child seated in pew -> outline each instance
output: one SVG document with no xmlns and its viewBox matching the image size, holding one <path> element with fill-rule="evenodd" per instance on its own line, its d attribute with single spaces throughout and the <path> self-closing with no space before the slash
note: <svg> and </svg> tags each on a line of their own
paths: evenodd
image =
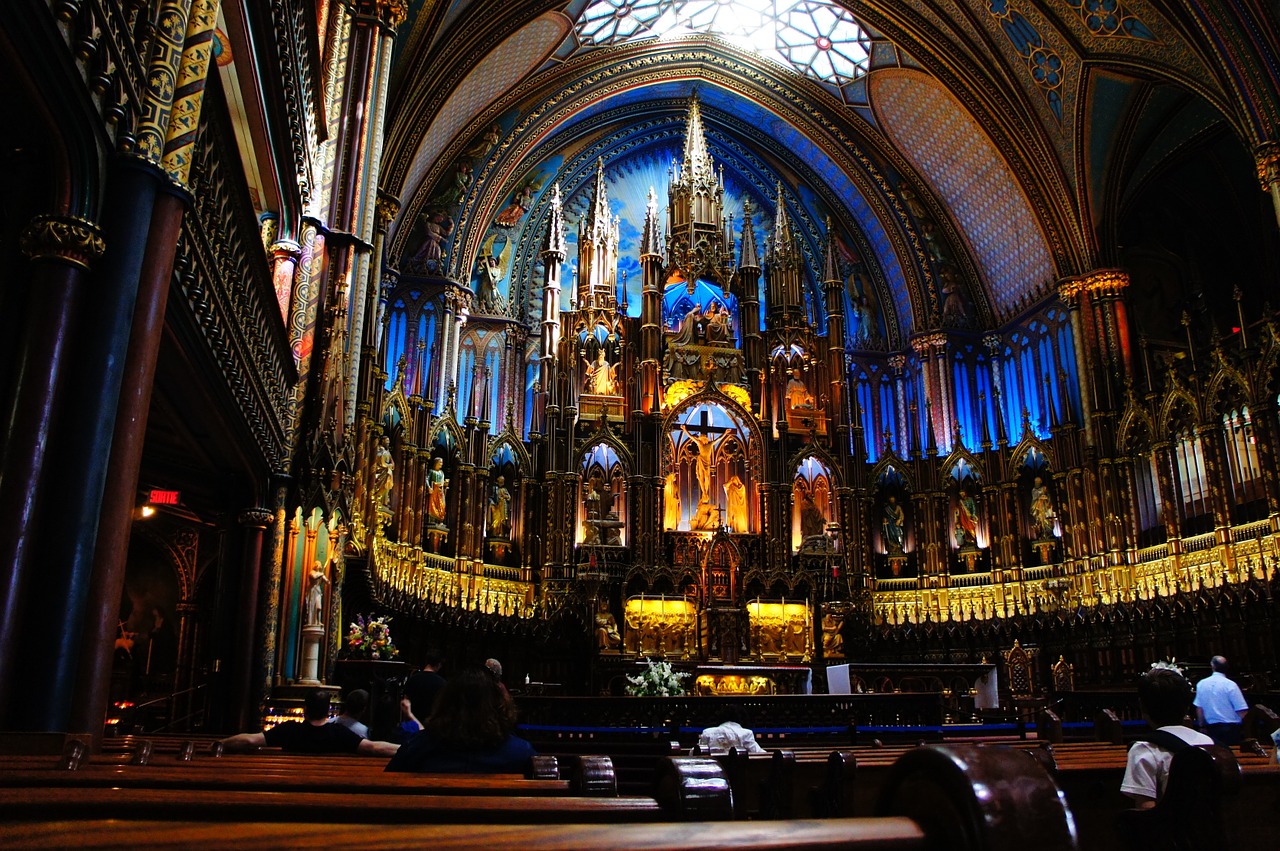
<svg viewBox="0 0 1280 851">
<path fill-rule="evenodd" d="M 713 754 L 724 754 L 734 747 L 740 753 L 765 753 L 765 749 L 756 742 L 753 731 L 740 724 L 741 716 L 738 710 L 730 705 L 723 709 L 718 718 L 718 725 L 704 729 L 699 737 L 698 746 L 702 753 Z"/>
<path fill-rule="evenodd" d="M 1174 752 L 1190 747 L 1214 744 L 1211 738 L 1183 725 L 1192 697 L 1192 688 L 1178 668 L 1168 663 L 1155 663 L 1139 680 L 1137 690 L 1144 717 L 1155 730 L 1146 735 L 1146 739 L 1135 742 L 1128 752 L 1126 770 L 1120 790 L 1133 800 L 1138 809 L 1152 808 L 1165 789 Z"/>
<path fill-rule="evenodd" d="M 223 747 L 228 752 L 249 750 L 265 746 L 278 747 L 285 751 L 312 754 L 346 753 L 387 757 L 394 755 L 400 745 L 363 738 L 342 724 L 329 724 L 329 692 L 317 690 L 306 695 L 304 702 L 304 721 L 290 721 L 279 724 L 264 732 L 238 734 L 222 740 Z"/>
<path fill-rule="evenodd" d="M 474 668 L 460 672 L 447 681 L 440 693 L 432 713 L 423 723 L 423 729 L 404 744 L 385 768 L 389 771 L 468 773 L 526 773 L 535 750 L 530 743 L 514 735 L 516 711 L 512 699 L 504 696 L 495 678 L 486 669 Z"/>
<path fill-rule="evenodd" d="M 353 731 L 362 738 L 368 738 L 368 727 L 360 719 L 367 707 L 369 699 L 369 692 L 363 689 L 356 689 L 349 692 L 343 699 L 343 711 L 329 723 L 342 725 Z"/>
</svg>

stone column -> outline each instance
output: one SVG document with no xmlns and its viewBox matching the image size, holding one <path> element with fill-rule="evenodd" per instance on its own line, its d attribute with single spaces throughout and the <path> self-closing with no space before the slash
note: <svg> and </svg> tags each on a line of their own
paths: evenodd
<svg viewBox="0 0 1280 851">
<path fill-rule="evenodd" d="M 258 719 L 257 702 L 254 698 L 255 658 L 258 611 L 262 573 L 264 533 L 272 524 L 274 518 L 270 511 L 262 508 L 253 508 L 240 513 L 238 520 L 243 529 L 242 556 L 241 560 L 237 628 L 234 638 L 234 654 L 232 661 L 230 716 L 236 719 L 236 730 L 254 730 Z"/>
<path fill-rule="evenodd" d="M 100 728 L 105 713 L 110 677 L 112 646 L 132 524 L 132 515 L 168 296 L 186 204 L 193 150 L 202 110 L 204 91 L 211 60 L 219 0 L 196 0 L 192 5 L 173 98 L 171 118 L 163 135 L 163 151 L 160 164 L 170 184 L 169 191 L 157 193 L 147 234 L 147 245 L 141 267 L 110 451 L 86 614 L 76 712 L 91 728 Z"/>
<path fill-rule="evenodd" d="M 25 276 L 28 283 L 27 311 L 22 323 L 24 335 L 19 345 L 14 397 L 5 417 L 7 428 L 0 464 L 0 564 L 7 568 L 0 572 L 0 693 L 18 693 L 19 686 L 13 677 L 25 586 L 34 567 L 30 557 L 35 531 L 36 510 L 42 490 L 46 490 L 45 457 L 55 413 L 72 403 L 60 395 L 61 377 L 69 373 L 65 363 L 77 308 L 90 266 L 106 249 L 96 224 L 70 216 L 40 216 L 30 222 L 20 237 L 20 248 L 31 259 Z"/>
</svg>

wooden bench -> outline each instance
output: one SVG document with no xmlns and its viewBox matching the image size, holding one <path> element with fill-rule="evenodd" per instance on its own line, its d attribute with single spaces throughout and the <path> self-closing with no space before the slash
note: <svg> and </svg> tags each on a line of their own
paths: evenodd
<svg viewBox="0 0 1280 851">
<path fill-rule="evenodd" d="M 437 849 L 485 847 L 497 849 L 674 849 L 678 848 L 951 849 L 958 851 L 1066 851 L 1077 848 L 1071 815 L 1048 773 L 1030 756 L 1014 749 L 966 747 L 918 748 L 896 761 L 873 818 L 702 823 L 692 830 L 687 824 L 647 823 L 653 818 L 672 818 L 666 797 L 683 802 L 685 819 L 724 816 L 728 785 L 714 760 L 669 759 L 660 769 L 654 808 L 627 812 L 616 805 L 626 799 L 361 796 L 257 792 L 122 790 L 98 800 L 76 800 L 77 795 L 106 793 L 112 790 L 14 790 L 18 801 L 0 795 L 0 843 L 32 848 L 55 847 L 231 847 L 248 841 L 258 846 L 283 847 L 358 845 L 371 848 L 428 845 Z"/>
</svg>

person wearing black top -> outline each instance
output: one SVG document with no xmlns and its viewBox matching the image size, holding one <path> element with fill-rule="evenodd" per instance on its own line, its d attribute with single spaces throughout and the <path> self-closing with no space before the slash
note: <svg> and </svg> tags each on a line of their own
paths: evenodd
<svg viewBox="0 0 1280 851">
<path fill-rule="evenodd" d="M 387 771 L 473 773 L 525 773 L 535 750 L 528 742 L 514 735 L 515 721 L 515 704 L 502 694 L 496 679 L 485 669 L 476 668 L 464 671 L 448 680 L 431 715 L 424 723 L 424 729 L 403 745 L 386 767 Z"/>
<path fill-rule="evenodd" d="M 404 687 L 404 697 L 410 701 L 410 713 L 418 719 L 425 719 L 430 716 L 436 699 L 447 681 L 438 673 L 443 663 L 437 655 L 428 654 L 423 661 L 422 670 L 410 676 Z"/>
<path fill-rule="evenodd" d="M 244 750 L 266 746 L 277 747 L 289 752 L 316 754 L 348 753 L 372 756 L 393 756 L 400 746 L 392 743 L 365 739 L 343 725 L 329 723 L 329 692 L 318 690 L 308 694 L 304 701 L 304 722 L 290 721 L 275 726 L 265 732 L 237 734 L 221 741 L 227 751 Z"/>
</svg>

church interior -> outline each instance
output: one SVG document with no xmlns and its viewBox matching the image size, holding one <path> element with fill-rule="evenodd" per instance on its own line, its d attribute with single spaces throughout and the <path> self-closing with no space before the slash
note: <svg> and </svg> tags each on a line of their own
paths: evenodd
<svg viewBox="0 0 1280 851">
<path fill-rule="evenodd" d="M 867 666 L 843 690 L 884 691 L 872 667 L 995 665 L 1021 647 L 1042 689 L 1068 665 L 1075 690 L 1127 690 L 1154 660 L 1229 657 L 1240 682 L 1261 694 L 1276 688 L 1280 538 L 1280 3 L 1245 0 L 9 0 L 0 9 L 0 164 L 0 403 L 0 732 L 245 731 L 293 711 L 308 687 L 338 685 L 351 662 L 502 661 L 513 693 L 621 697 L 647 660 L 670 662 L 705 697 L 827 694 L 831 665 Z"/>
</svg>

